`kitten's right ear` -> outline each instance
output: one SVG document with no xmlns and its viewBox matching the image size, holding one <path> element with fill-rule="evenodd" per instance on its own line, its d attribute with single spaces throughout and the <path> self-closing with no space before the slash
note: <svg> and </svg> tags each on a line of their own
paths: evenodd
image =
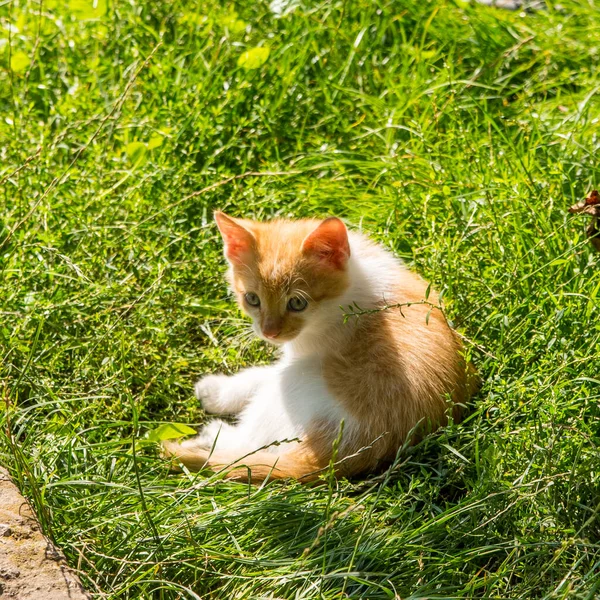
<svg viewBox="0 0 600 600">
<path fill-rule="evenodd" d="M 329 217 L 320 223 L 320 225 L 310 234 L 305 239 L 302 244 L 302 251 L 306 254 L 315 258 L 322 264 L 337 269 L 344 269 L 350 255 L 350 249 L 347 230 L 343 222 L 339 219 L 335 217 Z"/>
<path fill-rule="evenodd" d="M 247 263 L 248 259 L 252 257 L 255 244 L 255 238 L 253 234 L 241 224 L 240 220 L 235 219 L 219 211 L 215 211 L 214 217 L 225 244 L 224 252 L 227 259 L 233 264 L 242 264 Z"/>
</svg>

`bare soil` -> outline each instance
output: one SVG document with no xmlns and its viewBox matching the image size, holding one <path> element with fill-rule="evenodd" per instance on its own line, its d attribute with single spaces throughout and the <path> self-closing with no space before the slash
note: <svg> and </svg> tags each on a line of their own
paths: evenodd
<svg viewBox="0 0 600 600">
<path fill-rule="evenodd" d="M 77 576 L 68 567 L 62 554 L 43 534 L 40 526 L 29 504 L 9 478 L 7 471 L 0 466 L 0 598 L 24 600 L 89 600 L 90 596 L 84 590 Z"/>
</svg>

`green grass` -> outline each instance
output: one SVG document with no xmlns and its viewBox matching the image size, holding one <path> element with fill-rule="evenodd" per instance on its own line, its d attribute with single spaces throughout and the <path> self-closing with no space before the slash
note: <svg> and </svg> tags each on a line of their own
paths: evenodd
<svg viewBox="0 0 600 600">
<path fill-rule="evenodd" d="M 585 238 L 585 219 L 567 214 L 565 209 L 600 183 L 600 30 L 594 1 L 561 1 L 562 7 L 525 15 L 457 2 L 358 0 L 300 3 L 278 18 L 264 1 L 226 4 L 212 0 L 101 1 L 94 10 L 89 0 L 0 1 L 0 316 L 0 459 L 38 510 L 46 531 L 62 548 L 96 598 L 404 598 L 594 598 L 600 594 L 600 259 Z M 173 476 L 142 436 L 162 422 L 204 423 L 205 417 L 192 392 L 193 381 L 205 372 L 227 372 L 272 359 L 272 350 L 240 336 L 242 317 L 226 293 L 220 244 L 210 213 L 216 208 L 249 217 L 337 215 L 363 228 L 445 292 L 447 312 L 464 336 L 485 382 L 465 423 L 448 427 L 401 454 L 395 468 L 360 481 L 338 481 L 311 488 L 292 482 L 255 487 L 218 481 L 206 474 Z M 240 55 L 256 46 L 271 48 L 267 63 L 252 71 L 237 65 Z"/>
</svg>

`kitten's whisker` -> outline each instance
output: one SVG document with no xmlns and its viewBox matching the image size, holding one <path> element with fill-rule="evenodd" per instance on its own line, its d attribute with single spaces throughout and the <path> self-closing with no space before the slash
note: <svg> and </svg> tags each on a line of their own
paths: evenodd
<svg viewBox="0 0 600 600">
<path fill-rule="evenodd" d="M 293 281 L 290 284 L 290 286 L 294 286 L 300 283 L 301 283 L 308 287 L 308 284 L 306 280 L 299 274 L 295 276 Z"/>
<path fill-rule="evenodd" d="M 314 300 L 313 299 L 309 292 L 302 290 L 296 290 L 295 294 L 300 297 L 304 299 L 308 302 L 308 301 L 312 302 Z"/>
</svg>

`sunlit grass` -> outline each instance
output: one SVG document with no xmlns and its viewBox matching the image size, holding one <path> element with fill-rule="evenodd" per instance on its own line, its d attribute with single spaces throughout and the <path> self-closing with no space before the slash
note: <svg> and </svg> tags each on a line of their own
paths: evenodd
<svg viewBox="0 0 600 600">
<path fill-rule="evenodd" d="M 37 508 L 44 525 L 97 598 L 285 598 L 594 598 L 600 591 L 599 454 L 600 259 L 585 238 L 585 220 L 565 210 L 599 184 L 600 42 L 597 6 L 580 2 L 533 13 L 507 12 L 460 2 L 370 1 L 291 3 L 280 17 L 266 3 L 170 2 L 12 1 L 0 3 L 0 157 L 0 342 L 2 346 L 0 457 Z M 201 423 L 206 419 L 192 392 L 194 379 L 205 372 L 227 372 L 272 359 L 272 350 L 246 338 L 241 316 L 226 293 L 219 240 L 211 216 L 215 208 L 258 218 L 336 214 L 369 232 L 445 292 L 446 311 L 463 335 L 485 382 L 465 423 L 448 427 L 400 455 L 396 467 L 362 481 L 341 481 L 310 488 L 291 482 L 255 488 L 200 476 L 170 476 L 153 448 L 138 441 L 161 422 Z M 244 66 L 243 53 L 261 47 L 258 63 Z"/>
</svg>

